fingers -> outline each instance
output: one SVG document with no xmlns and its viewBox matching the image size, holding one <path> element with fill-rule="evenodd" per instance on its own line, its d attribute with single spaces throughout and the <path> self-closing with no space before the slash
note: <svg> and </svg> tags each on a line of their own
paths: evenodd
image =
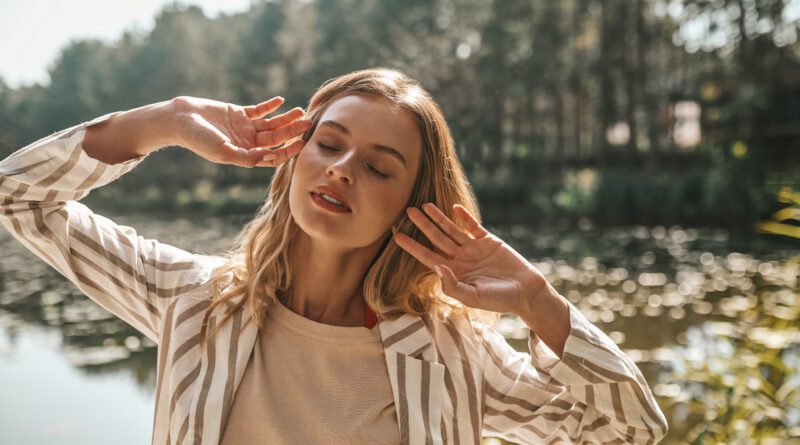
<svg viewBox="0 0 800 445">
<path fill-rule="evenodd" d="M 214 162 L 240 166 L 248 168 L 255 167 L 275 167 L 284 163 L 300 153 L 305 144 L 305 141 L 299 140 L 279 149 L 259 148 L 248 149 L 237 146 L 229 142 L 224 142 L 219 159 Z"/>
<path fill-rule="evenodd" d="M 272 150 L 268 149 L 266 154 L 259 159 L 255 165 L 257 167 L 275 167 L 289 161 L 292 158 L 301 152 L 306 142 L 302 140 L 298 140 L 284 147 Z"/>
<path fill-rule="evenodd" d="M 447 261 L 448 260 L 432 251 L 404 233 L 397 231 L 393 236 L 395 243 L 402 248 L 419 261 L 426 266 L 431 269 L 436 265 Z"/>
<path fill-rule="evenodd" d="M 481 238 L 487 236 L 489 232 L 484 229 L 480 223 L 466 208 L 459 204 L 455 204 L 454 207 L 455 213 L 464 224 L 470 234 L 475 238 Z"/>
<path fill-rule="evenodd" d="M 230 142 L 225 142 L 223 145 L 219 156 L 221 159 L 220 163 L 247 167 L 251 167 L 260 159 L 268 153 L 268 149 L 259 148 L 253 149 L 247 149 L 236 145 Z"/>
<path fill-rule="evenodd" d="M 268 131 L 258 132 L 256 135 L 256 146 L 261 147 L 275 147 L 293 138 L 301 135 L 307 131 L 313 124 L 311 121 L 305 120 L 297 120 L 272 131 Z"/>
<path fill-rule="evenodd" d="M 244 109 L 245 112 L 250 119 L 261 119 L 266 115 L 273 112 L 279 108 L 284 102 L 284 98 L 278 96 L 256 105 L 245 106 Z"/>
<path fill-rule="evenodd" d="M 302 117 L 305 113 L 303 109 L 299 107 L 297 107 L 287 112 L 269 119 L 259 119 L 253 120 L 254 127 L 258 131 L 270 131 L 285 126 L 285 125 Z"/>
<path fill-rule="evenodd" d="M 435 222 L 439 229 L 440 229 L 458 245 L 462 245 L 471 239 L 458 227 L 454 223 L 450 218 L 446 215 L 435 205 L 431 203 L 424 203 L 421 207 L 430 218 Z"/>
<path fill-rule="evenodd" d="M 460 246 L 449 236 L 444 233 L 426 216 L 418 209 L 414 207 L 410 207 L 406 211 L 409 217 L 412 221 L 434 245 L 451 258 L 455 256 Z"/>
</svg>

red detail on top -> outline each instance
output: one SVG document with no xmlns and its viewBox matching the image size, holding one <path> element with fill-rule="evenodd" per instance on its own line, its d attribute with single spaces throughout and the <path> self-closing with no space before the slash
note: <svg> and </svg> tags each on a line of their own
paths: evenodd
<svg viewBox="0 0 800 445">
<path fill-rule="evenodd" d="M 370 329 L 374 327 L 377 323 L 377 316 L 368 306 L 366 309 L 365 323 L 365 327 L 369 328 Z"/>
</svg>

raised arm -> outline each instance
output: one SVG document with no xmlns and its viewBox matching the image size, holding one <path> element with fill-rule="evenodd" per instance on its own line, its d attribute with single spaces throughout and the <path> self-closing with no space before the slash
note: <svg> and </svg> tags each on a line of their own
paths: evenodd
<svg viewBox="0 0 800 445">
<path fill-rule="evenodd" d="M 166 145 L 181 144 L 205 158 L 244 166 L 273 165 L 299 151 L 303 145 L 294 144 L 275 150 L 268 149 L 304 132 L 308 125 L 296 120 L 303 114 L 295 110 L 271 119 L 260 118 L 280 105 L 281 99 L 250 107 L 240 107 L 202 99 L 180 98 L 171 101 L 107 115 L 62 131 L 23 147 L 0 162 L 0 223 L 20 242 L 76 285 L 84 294 L 158 343 L 162 314 L 176 297 L 207 281 L 221 258 L 196 254 L 138 235 L 135 229 L 117 224 L 78 202 L 92 190 L 115 180 L 134 168 L 153 151 Z M 226 113 L 244 116 L 236 129 L 219 123 Z M 268 163 L 261 161 L 265 152 L 273 159 Z M 247 133 L 244 119 L 251 123 L 252 133 Z"/>
</svg>

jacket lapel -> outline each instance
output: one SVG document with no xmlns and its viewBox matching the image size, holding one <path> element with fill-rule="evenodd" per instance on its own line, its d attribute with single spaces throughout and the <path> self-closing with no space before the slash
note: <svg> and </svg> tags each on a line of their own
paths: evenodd
<svg viewBox="0 0 800 445">
<path fill-rule="evenodd" d="M 213 338 L 213 347 L 204 349 L 200 359 L 200 371 L 197 381 L 200 385 L 194 393 L 190 417 L 193 421 L 189 422 L 191 443 L 200 444 L 219 444 L 232 407 L 233 397 L 243 377 L 247 364 L 254 349 L 258 328 L 251 320 L 252 313 L 248 305 L 244 305 L 240 311 Z M 213 319 L 215 323 L 221 321 L 224 315 L 221 310 L 217 310 Z M 238 339 L 235 332 L 239 332 Z"/>
<path fill-rule="evenodd" d="M 394 320 L 383 320 L 379 325 L 384 348 L 385 357 L 393 393 L 401 436 L 401 444 L 411 444 L 442 443 L 441 427 L 441 414 L 444 385 L 445 365 L 436 362 L 436 351 L 429 332 L 420 316 L 405 314 Z"/>
</svg>

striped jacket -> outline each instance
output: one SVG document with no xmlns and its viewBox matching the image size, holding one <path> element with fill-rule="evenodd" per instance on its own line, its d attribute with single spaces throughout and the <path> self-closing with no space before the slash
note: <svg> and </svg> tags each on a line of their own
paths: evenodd
<svg viewBox="0 0 800 445">
<path fill-rule="evenodd" d="M 221 257 L 196 254 L 138 235 L 133 228 L 116 224 L 78 202 L 93 189 L 105 185 L 134 168 L 147 155 L 111 166 L 88 156 L 81 146 L 86 126 L 107 119 L 109 114 L 34 142 L 0 162 L 0 221 L 16 239 L 75 284 L 83 293 L 157 343 L 158 352 L 153 444 L 218 444 L 237 389 L 255 344 L 257 331 L 247 305 L 202 349 L 198 338 L 203 314 L 209 304 L 212 272 L 223 263 Z M 665 435 L 668 425 L 638 367 L 604 334 L 569 305 L 571 328 L 561 360 L 542 344 L 529 330 L 529 354 L 515 351 L 494 328 L 458 315 L 403 316 L 379 323 L 403 444 L 476 444 L 484 434 L 522 443 L 655 443 Z M 212 329 L 227 309 L 221 306 L 210 320 Z"/>
</svg>

